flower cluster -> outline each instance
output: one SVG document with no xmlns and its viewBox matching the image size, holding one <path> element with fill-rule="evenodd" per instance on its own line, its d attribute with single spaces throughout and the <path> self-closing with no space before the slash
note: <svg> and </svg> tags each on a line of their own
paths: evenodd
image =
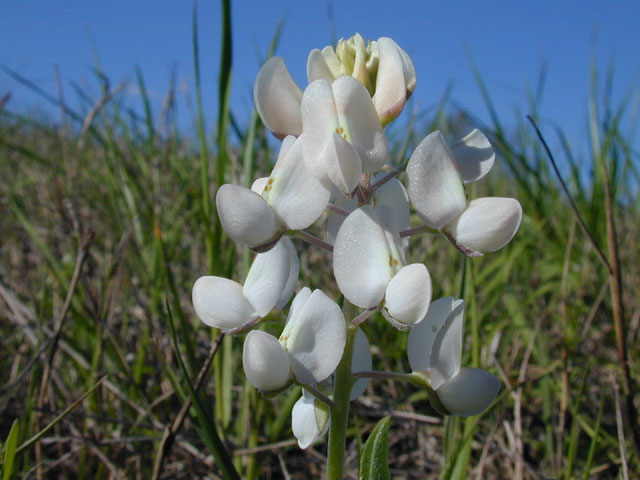
<svg viewBox="0 0 640 480">
<path fill-rule="evenodd" d="M 519 228 L 522 212 L 518 200 L 507 198 L 468 199 L 464 184 L 481 179 L 491 170 L 495 157 L 491 143 L 476 129 L 451 146 L 438 130 L 424 138 L 403 168 L 392 168 L 384 127 L 399 115 L 417 83 L 412 59 L 391 38 L 366 43 L 358 33 L 352 38 L 310 53 L 307 62 L 308 85 L 303 91 L 293 80 L 281 58 L 271 57 L 261 68 L 254 87 L 255 106 L 264 124 L 282 143 L 270 177 L 256 179 L 251 189 L 229 184 L 218 188 L 215 205 L 223 228 L 232 239 L 257 253 L 244 284 L 223 278 L 209 276 L 198 279 L 193 288 L 193 306 L 203 323 L 230 333 L 244 333 L 243 366 L 250 383 L 266 394 L 277 394 L 293 383 L 304 386 L 303 394 L 293 409 L 292 429 L 303 449 L 322 436 L 329 428 L 336 368 L 347 361 L 352 373 L 350 400 L 365 391 L 372 365 L 369 343 L 359 326 L 371 314 L 379 310 L 394 328 L 408 332 L 408 358 L 414 376 L 423 379 L 435 408 L 445 414 L 474 415 L 486 410 L 501 388 L 497 378 L 484 370 L 461 368 L 464 301 L 446 297 L 431 302 L 432 282 L 427 266 L 407 260 L 408 236 L 424 232 L 440 233 L 466 255 L 475 256 L 501 249 Z M 255 326 L 275 308 L 285 308 L 297 287 L 299 272 L 298 256 L 290 237 L 302 238 L 332 253 L 334 278 L 346 302 L 365 310 L 355 318 L 346 318 L 337 303 L 321 290 L 300 289 L 289 306 L 285 327 L 278 338 Z M 322 218 L 327 218 L 325 239 L 313 237 L 304 230 Z M 410 218 L 411 206 L 424 223 L 411 229 Z"/>
</svg>

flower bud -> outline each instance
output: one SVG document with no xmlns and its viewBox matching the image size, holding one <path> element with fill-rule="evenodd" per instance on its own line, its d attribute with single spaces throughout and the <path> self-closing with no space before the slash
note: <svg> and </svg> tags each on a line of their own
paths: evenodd
<svg viewBox="0 0 640 480">
<path fill-rule="evenodd" d="M 265 332 L 258 330 L 252 330 L 246 337 L 243 349 L 243 367 L 248 380 L 256 388 L 264 392 L 276 392 L 286 387 L 291 379 L 291 373 L 289 357 L 277 339 Z"/>
<path fill-rule="evenodd" d="M 415 87 L 416 81 L 415 69 L 409 56 L 392 39 L 383 37 L 376 41 L 365 42 L 361 35 L 357 33 L 347 40 L 340 39 L 334 50 L 330 45 L 321 51 L 316 49 L 310 52 L 307 63 L 307 74 L 310 83 L 319 79 L 324 79 L 330 83 L 343 76 L 351 76 L 359 80 L 366 88 L 371 96 L 380 121 L 385 126 L 399 115 Z"/>
</svg>

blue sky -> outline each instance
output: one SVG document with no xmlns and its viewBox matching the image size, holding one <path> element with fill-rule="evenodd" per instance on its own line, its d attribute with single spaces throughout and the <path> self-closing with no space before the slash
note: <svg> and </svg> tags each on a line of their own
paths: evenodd
<svg viewBox="0 0 640 480">
<path fill-rule="evenodd" d="M 511 122 L 517 109 L 527 113 L 526 88 L 535 86 L 542 64 L 547 63 L 548 75 L 540 113 L 546 121 L 561 125 L 575 144 L 584 144 L 591 58 L 596 54 L 602 74 L 611 59 L 615 62 L 614 97 L 619 99 L 631 84 L 640 91 L 640 2 L 634 1 L 434 1 L 332 1 L 333 25 L 329 18 L 329 2 L 294 0 L 249 1 L 241 0 L 232 3 L 233 41 L 233 73 L 232 110 L 240 122 L 247 122 L 252 106 L 252 84 L 279 19 L 286 19 L 278 54 L 284 57 L 291 73 L 301 86 L 306 85 L 305 68 L 308 50 L 329 45 L 333 28 L 338 39 L 359 32 L 367 39 L 390 36 L 413 57 L 418 78 L 413 107 L 422 110 L 437 103 L 449 82 L 453 81 L 452 101 L 487 121 L 488 116 L 471 72 L 471 57 L 485 79 L 500 116 Z M 0 62 L 55 95 L 54 63 L 60 70 L 68 103 L 78 104 L 70 84 L 74 81 L 96 95 L 98 90 L 92 71 L 98 53 L 102 68 L 114 84 L 128 79 L 131 102 L 138 102 L 135 86 L 135 66 L 141 67 L 157 113 L 169 82 L 170 73 L 174 68 L 183 91 L 193 94 L 193 69 L 191 45 L 192 2 L 161 0 L 60 1 L 28 0 L 5 0 L 0 23 Z M 216 117 L 220 35 L 220 4 L 216 1 L 198 1 L 203 97 L 210 132 Z M 55 119 L 58 113 L 0 70 L 0 94 L 11 91 L 10 107 L 15 110 L 42 109 Z M 193 113 L 181 94 L 179 108 L 181 123 L 187 130 Z"/>
</svg>

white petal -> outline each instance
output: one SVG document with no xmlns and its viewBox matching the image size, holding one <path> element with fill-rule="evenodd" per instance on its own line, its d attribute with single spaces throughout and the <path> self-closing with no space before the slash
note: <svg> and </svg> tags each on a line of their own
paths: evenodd
<svg viewBox="0 0 640 480">
<path fill-rule="evenodd" d="M 319 290 L 315 290 L 304 304 L 288 322 L 282 335 L 279 340 L 289 355 L 293 372 L 298 382 L 305 384 L 317 383 L 327 378 L 336 368 L 342 356 L 346 338 L 346 323 L 343 315 L 337 304 Z"/>
<path fill-rule="evenodd" d="M 284 337 L 288 337 L 293 323 L 291 322 L 292 318 L 299 316 L 300 312 L 308 300 L 311 295 L 311 290 L 307 287 L 303 287 L 296 295 L 293 300 L 291 305 L 289 311 L 287 318 L 287 322 L 281 336 Z"/>
<path fill-rule="evenodd" d="M 438 230 L 454 219 L 466 208 L 466 199 L 462 180 L 456 166 L 454 158 L 440 131 L 436 131 L 426 136 L 413 153 L 407 165 L 407 190 L 412 204 L 427 226 Z"/>
<path fill-rule="evenodd" d="M 356 149 L 362 162 L 362 171 L 365 173 L 378 171 L 388 159 L 388 149 L 387 140 L 368 91 L 361 82 L 352 77 L 346 76 L 337 79 L 331 86 L 335 102 L 335 107 L 338 117 L 338 121 L 345 137 Z"/>
<path fill-rule="evenodd" d="M 257 319 L 259 315 L 249 301 L 244 297 L 241 284 L 225 278 L 210 276 L 203 276 L 196 281 L 192 290 L 192 300 L 196 314 L 206 325 L 223 329 L 230 329 L 238 327 L 252 320 Z"/>
<path fill-rule="evenodd" d="M 316 80 L 308 85 L 302 96 L 301 108 L 302 124 L 304 133 L 302 137 L 303 143 L 303 154 L 306 167 L 313 176 L 321 180 L 328 178 L 326 160 L 327 147 L 332 133 L 339 132 L 339 125 L 330 84 L 324 80 Z"/>
<path fill-rule="evenodd" d="M 265 392 L 275 392 L 285 387 L 291 378 L 290 362 L 288 356 L 276 338 L 263 331 L 257 330 L 250 331 L 245 340 L 243 350 L 243 363 L 244 371 L 250 383 L 256 388 Z"/>
<path fill-rule="evenodd" d="M 509 242 L 518 230 L 522 217 L 522 208 L 517 200 L 510 198 L 488 197 L 473 200 L 460 216 L 444 228 L 459 244 L 471 250 L 479 252 L 492 252 L 501 248 Z"/>
<path fill-rule="evenodd" d="M 396 178 L 390 180 L 377 190 L 374 194 L 371 202 L 374 209 L 383 222 L 384 218 L 380 215 L 381 207 L 389 207 L 387 211 L 394 217 L 396 227 L 400 230 L 405 230 L 409 228 L 410 224 L 410 207 L 409 198 L 406 190 L 402 183 Z M 382 172 L 376 176 L 376 180 L 384 176 L 386 172 Z"/>
<path fill-rule="evenodd" d="M 331 191 L 330 187 L 309 174 L 302 156 L 302 144 L 305 134 L 300 136 L 284 155 L 280 155 L 275 165 L 265 189 L 263 196 L 268 203 L 287 227 L 294 230 L 303 229 L 315 222 L 325 210 L 330 198 Z"/>
<path fill-rule="evenodd" d="M 328 217 L 326 228 L 326 239 L 330 244 L 334 244 L 337 233 L 339 230 L 346 217 L 344 215 L 331 211 L 330 210 Z M 338 193 L 333 203 L 339 207 L 340 207 L 348 212 L 350 212 L 357 208 L 358 202 L 356 198 L 350 198 L 340 193 Z"/>
<path fill-rule="evenodd" d="M 465 416 L 470 416 L 479 414 L 486 410 L 494 401 L 500 389 L 500 381 L 496 376 L 484 370 L 466 367 L 461 369 L 457 375 L 440 386 L 436 391 L 437 396 L 445 408 L 454 415 Z"/>
<path fill-rule="evenodd" d="M 369 341 L 361 329 L 358 329 L 355 336 L 352 356 L 351 371 L 353 373 L 372 370 L 372 358 Z M 363 394 L 369 383 L 369 378 L 359 378 L 353 385 L 350 396 L 350 400 L 353 400 Z"/>
<path fill-rule="evenodd" d="M 344 74 L 344 67 L 341 62 L 338 58 L 335 51 L 332 46 L 327 46 L 322 49 L 322 54 L 324 58 L 327 65 L 331 71 L 333 75 L 334 79 Z"/>
<path fill-rule="evenodd" d="M 366 52 L 364 40 L 360 34 L 356 33 L 350 40 L 355 50 L 355 58 L 353 64 L 353 70 L 351 76 L 357 79 L 369 90 L 370 84 L 369 74 L 366 65 Z"/>
<path fill-rule="evenodd" d="M 351 194 L 359 184 L 362 174 L 362 164 L 359 155 L 353 146 L 337 133 L 333 133 L 328 144 L 327 161 L 327 173 L 332 183 L 337 187 L 346 195 Z"/>
<path fill-rule="evenodd" d="M 305 449 L 324 435 L 328 429 L 330 417 L 327 407 L 321 402 L 317 400 L 311 395 L 307 395 L 303 394 L 300 399 L 296 402 L 292 410 L 292 428 L 294 435 L 298 440 L 299 447 Z"/>
<path fill-rule="evenodd" d="M 379 220 L 370 206 L 363 206 L 351 213 L 344 221 L 336 237 L 333 254 L 334 274 L 340 290 L 351 303 L 363 308 L 372 308 L 382 301 L 386 287 L 394 273 L 394 266 L 400 262 L 400 258 L 394 257 L 384 230 Z"/>
<path fill-rule="evenodd" d="M 427 312 L 431 300 L 432 288 L 431 279 L 428 271 L 425 265 L 417 263 L 405 266 L 392 278 L 386 289 L 385 298 L 385 306 L 389 314 L 396 320 L 407 325 L 415 325 L 423 320 Z"/>
<path fill-rule="evenodd" d="M 434 340 L 430 357 L 430 381 L 433 389 L 438 389 L 443 383 L 457 375 L 460 369 L 462 350 L 463 324 L 464 304 L 461 300 L 453 303 L 453 309 L 442 328 L 438 332 Z"/>
<path fill-rule="evenodd" d="M 313 49 L 309 54 L 307 62 L 307 75 L 309 83 L 319 79 L 322 79 L 330 83 L 334 82 L 335 77 L 326 61 L 325 57 L 319 49 Z"/>
<path fill-rule="evenodd" d="M 484 134 L 477 129 L 474 129 L 457 143 L 451 149 L 462 177 L 465 183 L 473 182 L 482 178 L 489 172 L 493 165 L 495 160 L 495 153 L 491 144 Z"/>
<path fill-rule="evenodd" d="M 265 190 L 265 188 L 269 179 L 269 177 L 262 177 L 258 178 L 253 182 L 251 186 L 251 190 L 259 195 L 263 195 L 262 194 Z"/>
<path fill-rule="evenodd" d="M 276 305 L 277 307 L 281 308 L 288 303 L 296 287 L 299 274 L 299 259 L 294 245 L 288 237 L 284 237 L 280 241 L 285 243 L 289 256 L 289 265 L 290 267 L 287 282 L 283 291 Z"/>
<path fill-rule="evenodd" d="M 243 294 L 252 305 L 261 317 L 266 316 L 276 305 L 285 291 L 291 273 L 291 241 L 287 238 L 281 238 L 269 252 L 257 254 L 247 275 L 243 289 Z"/>
<path fill-rule="evenodd" d="M 374 194 L 371 201 L 375 211 L 387 230 L 393 231 L 395 229 L 399 231 L 410 229 L 410 204 L 408 194 L 403 184 L 397 178 L 393 178 L 377 190 Z M 410 238 L 406 237 L 401 239 L 404 253 L 408 247 Z M 375 178 L 376 181 L 387 173 L 381 171 Z"/>
<path fill-rule="evenodd" d="M 270 208 L 261 196 L 250 190 L 240 186 L 229 184 L 225 184 L 219 188 L 216 197 L 216 206 L 221 223 L 225 231 L 234 241 L 246 244 L 250 247 L 258 246 L 266 243 L 280 235 L 284 229 Z"/>
<path fill-rule="evenodd" d="M 407 352 L 409 361 L 412 371 L 416 372 L 420 371 L 425 372 L 430 369 L 430 358 L 433 344 L 436 336 L 443 326 L 455 305 L 462 301 L 454 302 L 454 297 L 444 297 L 436 300 L 429 305 L 427 313 L 424 319 L 419 324 L 414 326 L 409 332 L 407 342 Z"/>
<path fill-rule="evenodd" d="M 302 92 L 289 73 L 283 59 L 279 57 L 272 57 L 266 61 L 259 72 L 254 85 L 254 99 L 257 110 L 265 126 L 279 138 L 283 138 L 287 135 L 299 135 L 302 130 L 300 111 Z"/>
</svg>

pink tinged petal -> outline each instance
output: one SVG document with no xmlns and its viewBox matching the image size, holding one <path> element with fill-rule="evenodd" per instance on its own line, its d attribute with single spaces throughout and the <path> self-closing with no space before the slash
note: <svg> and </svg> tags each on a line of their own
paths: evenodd
<svg viewBox="0 0 640 480">
<path fill-rule="evenodd" d="M 362 162 L 362 172 L 367 173 L 377 171 L 382 167 L 388 158 L 388 148 L 386 136 L 377 115 L 369 93 L 361 82 L 352 77 L 346 76 L 337 79 L 331 86 L 333 93 L 338 119 L 344 138 L 352 144 L 358 153 Z"/>
<path fill-rule="evenodd" d="M 303 384 L 311 384 L 320 382 L 328 377 L 337 367 L 343 353 L 346 337 L 346 323 L 343 315 L 337 304 L 319 290 L 315 290 L 301 307 L 296 306 L 295 315 L 291 316 L 280 339 L 281 344 L 288 353 L 293 371 L 297 381 Z"/>
<path fill-rule="evenodd" d="M 456 306 L 462 302 L 462 300 L 454 301 L 454 297 L 444 297 L 436 300 L 429 305 L 427 313 L 424 319 L 409 331 L 407 343 L 407 352 L 409 361 L 412 371 L 416 372 L 420 371 L 425 372 L 430 369 L 430 358 L 433 344 L 437 334 L 442 328 L 448 317 Z"/>
<path fill-rule="evenodd" d="M 370 308 L 376 306 L 382 301 L 386 287 L 395 272 L 394 268 L 401 260 L 393 255 L 387 236 L 371 206 L 363 206 L 351 213 L 344 221 L 337 235 L 333 252 L 334 274 L 340 290 L 351 303 L 363 308 Z"/>
<path fill-rule="evenodd" d="M 493 402 L 497 396 L 500 390 L 500 381 L 496 376 L 484 370 L 465 367 L 460 369 L 459 373 L 436 389 L 436 393 L 443 406 L 452 414 L 466 417 L 479 414 L 485 411 Z"/>
<path fill-rule="evenodd" d="M 331 211 L 329 213 L 326 228 L 326 239 L 330 244 L 334 244 L 337 233 L 339 230 L 346 217 L 342 214 Z M 349 212 L 350 212 L 357 208 L 358 203 L 356 198 L 350 198 L 340 193 L 338 193 L 333 203 L 337 206 Z"/>
<path fill-rule="evenodd" d="M 250 383 L 256 388 L 265 392 L 275 392 L 287 386 L 291 378 L 291 374 L 289 357 L 276 338 L 263 331 L 257 330 L 250 331 L 245 340 L 243 350 L 243 365 L 245 374 Z"/>
<path fill-rule="evenodd" d="M 330 181 L 346 195 L 351 194 L 359 184 L 362 174 L 362 164 L 357 152 L 353 146 L 343 138 L 336 133 L 333 133 L 327 147 L 329 150 L 326 155 L 327 161 L 327 171 Z"/>
<path fill-rule="evenodd" d="M 306 133 L 298 138 L 290 147 L 284 155 L 280 155 L 275 165 L 263 195 L 265 199 L 285 225 L 290 229 L 304 229 L 316 221 L 325 210 L 330 198 L 331 190 L 329 186 L 310 175 L 306 169 L 302 154 L 302 143 Z"/>
<path fill-rule="evenodd" d="M 330 84 L 324 80 L 315 80 L 306 88 L 302 97 L 301 107 L 302 123 L 304 134 L 302 138 L 303 155 L 305 164 L 309 172 L 316 178 L 321 180 L 328 179 L 326 156 L 332 133 L 341 131 L 334 103 L 333 94 Z"/>
<path fill-rule="evenodd" d="M 272 249 L 265 253 L 257 254 L 246 278 L 243 290 L 244 295 L 261 317 L 266 316 L 276 305 L 285 291 L 291 272 L 291 241 L 286 237 L 280 239 Z"/>
<path fill-rule="evenodd" d="M 328 407 L 314 397 L 303 390 L 303 394 L 295 404 L 292 410 L 292 430 L 295 436 L 298 440 L 299 447 L 305 449 L 318 440 L 327 432 L 330 422 L 330 416 Z"/>
<path fill-rule="evenodd" d="M 443 229 L 455 239 L 457 243 L 470 250 L 480 252 L 492 252 L 501 248 L 509 242 L 518 230 L 522 217 L 522 208 L 517 200 L 510 198 L 488 197 L 473 200 L 462 214 Z"/>
<path fill-rule="evenodd" d="M 257 111 L 266 127 L 278 138 L 282 138 L 288 135 L 299 135 L 303 129 L 300 114 L 300 108 L 302 92 L 289 73 L 282 58 L 278 57 L 272 57 L 266 61 L 259 72 L 254 85 L 254 99 Z"/>
<path fill-rule="evenodd" d="M 410 97 L 414 90 L 417 82 L 415 68 L 413 63 L 410 57 L 402 48 L 398 47 L 402 58 L 403 66 L 403 72 L 405 80 L 406 92 L 406 96 L 407 100 Z"/>
<path fill-rule="evenodd" d="M 427 312 L 431 300 L 432 288 L 431 279 L 428 271 L 425 265 L 421 264 L 412 264 L 404 267 L 393 277 L 386 288 L 385 299 L 385 306 L 389 314 L 396 320 L 407 325 L 415 325 L 423 320 Z"/>
<path fill-rule="evenodd" d="M 262 245 L 276 238 L 283 232 L 284 228 L 277 219 L 274 213 L 261 196 L 246 188 L 230 184 L 225 184 L 219 188 L 216 197 L 216 206 L 221 223 L 225 231 L 234 241 L 245 244 L 251 247 Z"/>
<path fill-rule="evenodd" d="M 276 305 L 279 309 L 288 303 L 296 287 L 299 274 L 299 259 L 294 245 L 288 237 L 284 237 L 280 241 L 286 245 L 289 257 L 289 268 L 290 266 L 287 282 Z"/>
<path fill-rule="evenodd" d="M 326 61 L 325 57 L 321 51 L 317 49 L 313 49 L 309 54 L 307 62 L 307 75 L 309 83 L 319 79 L 322 79 L 330 83 L 334 82 L 335 77 Z"/>
<path fill-rule="evenodd" d="M 412 204 L 427 226 L 438 230 L 457 217 L 466 208 L 466 199 L 462 179 L 456 166 L 454 158 L 440 131 L 436 131 L 426 136 L 413 153 L 407 165 L 407 190 Z"/>
<path fill-rule="evenodd" d="M 366 336 L 360 328 L 356 332 L 352 356 L 351 372 L 353 373 L 372 370 L 372 356 L 369 342 Z M 350 395 L 350 400 L 353 400 L 363 394 L 369 383 L 369 378 L 359 378 L 353 385 Z"/>
<path fill-rule="evenodd" d="M 451 148 L 454 157 L 462 177 L 465 183 L 476 181 L 484 177 L 491 169 L 495 160 L 495 152 L 490 142 L 481 131 L 474 129 Z"/>
<path fill-rule="evenodd" d="M 430 357 L 430 381 L 433 389 L 437 389 L 444 383 L 458 374 L 460 367 L 462 351 L 463 322 L 464 304 L 461 300 L 453 303 L 453 310 L 449 315 L 444 325 L 437 334 L 434 340 Z"/>
<path fill-rule="evenodd" d="M 257 319 L 259 315 L 249 301 L 244 297 L 241 284 L 225 278 L 210 276 L 205 276 L 199 278 L 195 283 L 192 290 L 192 302 L 197 316 L 208 326 L 224 329 L 230 329 L 238 327 L 250 321 Z"/>
<path fill-rule="evenodd" d="M 372 99 L 381 122 L 386 125 L 400 114 L 408 97 L 407 92 L 412 92 L 415 85 L 415 72 L 412 61 L 391 38 L 381 37 L 377 42 L 379 55 L 379 62 L 375 93 Z"/>
</svg>

